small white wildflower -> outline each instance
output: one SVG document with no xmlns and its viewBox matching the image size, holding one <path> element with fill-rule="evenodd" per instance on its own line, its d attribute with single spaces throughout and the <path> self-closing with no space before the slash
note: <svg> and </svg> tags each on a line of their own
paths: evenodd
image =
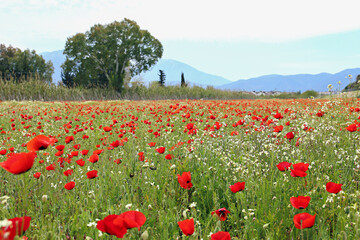
<svg viewBox="0 0 360 240">
<path fill-rule="evenodd" d="M 196 202 L 192 202 L 189 206 L 190 208 L 194 208 L 198 205 L 197 204 Z"/>
<path fill-rule="evenodd" d="M 87 224 L 88 227 L 92 227 L 97 225 L 97 222 L 91 222 Z"/>
<path fill-rule="evenodd" d="M 187 209 L 183 211 L 182 214 L 185 219 L 187 218 L 187 214 L 186 213 L 191 210 Z"/>
<path fill-rule="evenodd" d="M 5 195 L 1 197 L 0 198 L 1 204 L 5 204 L 3 205 L 7 204 L 7 202 L 10 198 L 10 197 Z"/>
<path fill-rule="evenodd" d="M 129 204 L 125 205 L 125 208 L 130 209 L 132 206 L 132 204 Z"/>
<path fill-rule="evenodd" d="M 1 221 L 0 222 L 0 228 L 5 227 L 7 227 L 11 225 L 12 223 L 12 222 L 6 219 L 5 219 Z"/>
<path fill-rule="evenodd" d="M 44 202 L 48 200 L 48 195 L 43 195 L 42 198 L 43 203 Z"/>
</svg>

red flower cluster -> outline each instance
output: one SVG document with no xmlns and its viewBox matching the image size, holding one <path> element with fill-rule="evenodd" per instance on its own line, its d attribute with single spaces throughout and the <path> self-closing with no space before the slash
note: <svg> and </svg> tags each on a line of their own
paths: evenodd
<svg viewBox="0 0 360 240">
<path fill-rule="evenodd" d="M 307 172 L 309 165 L 308 163 L 297 163 L 292 165 L 293 169 L 289 169 L 291 170 L 291 176 L 294 177 L 303 177 L 307 176 L 306 170 Z"/>
<path fill-rule="evenodd" d="M 98 221 L 97 224 L 97 229 L 110 235 L 113 235 L 119 238 L 123 238 L 125 234 L 126 234 L 128 229 L 134 228 L 138 228 L 139 232 L 140 231 L 140 227 L 146 222 L 146 218 L 144 214 L 138 211 L 128 211 L 118 215 L 109 215 L 102 220 Z"/>
</svg>

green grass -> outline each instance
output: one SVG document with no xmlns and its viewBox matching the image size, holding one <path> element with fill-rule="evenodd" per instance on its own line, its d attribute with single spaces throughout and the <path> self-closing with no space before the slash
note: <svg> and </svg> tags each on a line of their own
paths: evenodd
<svg viewBox="0 0 360 240">
<path fill-rule="evenodd" d="M 93 239 L 115 239 L 104 233 L 101 237 L 93 224 L 109 215 L 137 209 L 146 215 L 147 220 L 139 233 L 136 229 L 128 230 L 125 239 L 137 239 L 147 230 L 150 239 L 178 239 L 182 234 L 176 222 L 193 217 L 196 223 L 194 235 L 183 239 L 209 239 L 210 234 L 221 230 L 230 232 L 232 239 L 360 239 L 359 211 L 360 200 L 359 132 L 351 133 L 343 129 L 359 117 L 359 113 L 349 111 L 349 107 L 359 107 L 358 99 L 315 100 L 189 101 L 182 100 L 162 101 L 61 102 L 48 103 L 34 102 L 1 102 L 0 107 L 0 127 L 5 133 L 0 135 L 3 144 L 0 150 L 15 147 L 16 152 L 27 151 L 21 145 L 33 138 L 32 133 L 57 136 L 59 141 L 56 145 L 62 144 L 66 145 L 64 157 L 73 150 L 72 145 L 81 144 L 81 148 L 90 150 L 88 156 L 72 158 L 71 163 L 64 162 L 65 168 L 57 166 L 55 171 L 48 171 L 44 168 L 58 160 L 55 147 L 40 151 L 32 169 L 25 174 L 13 175 L 0 168 L 0 196 L 10 196 L 6 203 L 0 203 L 0 219 L 17 217 L 26 215 L 32 218 L 30 227 L 25 234 L 30 239 L 64 239 L 68 237 L 82 239 L 87 236 Z M 281 161 L 310 163 L 306 178 L 292 178 L 289 171 L 281 173 L 275 166 Z M 314 228 L 299 230 L 294 227 L 293 215 L 304 212 L 317 215 Z M 263 118 L 267 115 L 276 121 L 273 116 L 278 110 L 284 117 L 275 125 L 284 125 L 282 133 L 273 133 L 273 124 L 268 125 L 251 117 L 256 116 Z M 308 195 L 312 198 L 306 210 L 294 209 L 290 204 L 290 196 Z M 193 187 L 187 190 L 179 186 L 176 175 L 186 171 L 191 171 Z M 330 181 L 343 184 L 343 191 L 335 195 L 327 192 L 324 186 Z M 105 150 L 100 156 L 99 162 L 93 164 L 86 160 L 99 144 Z M 231 212 L 226 221 L 220 222 L 211 212 L 224 207 Z M 232 193 L 228 187 L 238 181 L 246 182 L 245 191 Z M 184 134 L 185 125 L 193 122 L 198 130 L 197 135 Z M 127 137 L 128 141 L 118 148 L 107 150 L 109 143 Z M 77 127 L 85 130 L 74 135 L 75 141 L 69 144 L 64 143 L 65 136 L 71 136 Z M 89 180 L 85 174 L 89 170 L 99 170 L 99 177 Z M 113 128 L 112 134 L 101 129 L 113 123 L 112 118 L 120 121 Z M 204 129 L 208 125 L 213 126 L 217 121 L 222 125 L 220 129 L 212 132 Z M 76 187 L 68 192 L 63 186 L 70 181 L 76 181 Z M 283 137 L 290 131 L 295 131 L 295 138 L 290 142 Z M 67 177 L 62 175 L 66 169 L 74 169 L 74 175 Z M 161 146 L 167 147 L 164 154 L 158 154 L 154 149 Z M 144 152 L 147 162 L 141 162 L 138 158 L 138 152 Z M 82 168 L 74 162 L 83 157 L 86 165 Z M 181 109 L 178 114 L 169 106 L 177 104 Z M 313 127 L 314 131 L 303 131 L 303 124 Z M 233 127 L 240 119 L 245 119 L 245 125 Z M 314 115 L 321 109 L 326 113 L 322 118 Z M 40 179 L 35 179 L 32 175 L 38 171 L 42 173 Z M 175 155 L 171 161 L 163 157 L 169 153 Z M 159 132 L 160 136 L 156 138 L 148 129 Z M 156 142 L 156 148 L 149 147 L 148 142 Z M 121 158 L 121 164 L 113 163 L 117 158 Z M 34 116 L 24 120 L 21 115 Z M 294 145 L 300 136 L 300 146 Z M 89 139 L 81 139 L 84 134 L 88 135 Z M 0 161 L 6 160 L 6 156 L 0 156 Z M 15 123 L 15 130 L 11 129 L 11 123 Z M 119 138 L 120 131 L 127 133 Z M 55 117 L 63 118 L 55 122 Z M 42 165 L 38 160 L 46 160 Z M 230 134 L 237 130 L 238 135 Z M 217 119 L 210 119 L 211 114 Z M 284 124 L 289 121 L 290 127 Z M 145 123 L 147 119 L 151 125 Z"/>
<path fill-rule="evenodd" d="M 0 80 L 0 100 L 5 101 L 9 101 L 13 100 L 20 101 L 77 101 L 100 100 L 150 100 L 181 99 L 254 99 L 291 99 L 317 97 L 320 95 L 314 91 L 307 91 L 303 93 L 298 92 L 290 93 L 282 93 L 273 95 L 259 96 L 243 91 L 235 91 L 221 90 L 210 87 L 204 88 L 196 86 L 190 87 L 171 86 L 161 87 L 156 83 L 147 88 L 142 85 L 137 85 L 133 87 L 127 87 L 120 93 L 110 88 L 88 88 L 80 87 L 68 88 L 62 85 L 48 84 L 39 80 L 32 80 L 19 83 L 15 83 L 11 81 L 6 81 Z"/>
</svg>

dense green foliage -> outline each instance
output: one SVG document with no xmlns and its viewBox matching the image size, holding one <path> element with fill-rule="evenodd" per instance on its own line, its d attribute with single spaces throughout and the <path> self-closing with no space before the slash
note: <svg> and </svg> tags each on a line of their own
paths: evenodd
<svg viewBox="0 0 360 240">
<path fill-rule="evenodd" d="M 304 98 L 309 98 L 313 97 L 315 98 L 319 96 L 319 93 L 313 90 L 309 90 L 304 92 L 300 95 Z"/>
<path fill-rule="evenodd" d="M 125 18 L 122 22 L 115 22 L 105 25 L 97 24 L 85 33 L 80 33 L 68 38 L 65 46 L 64 53 L 66 56 L 66 60 L 62 67 L 64 84 L 68 86 L 73 85 L 87 87 L 105 87 L 110 86 L 118 92 L 122 91 L 126 75 L 134 76 L 142 72 L 147 70 L 157 62 L 161 58 L 163 51 L 162 44 L 146 30 L 142 30 L 135 22 Z"/>
<path fill-rule="evenodd" d="M 356 81 L 354 82 L 352 82 L 347 85 L 344 89 L 343 91 L 356 91 L 360 90 L 360 73 L 358 76 L 357 74 Z"/>
<path fill-rule="evenodd" d="M 7 47 L 3 44 L 0 44 L 0 78 L 9 81 L 16 81 L 14 82 L 28 81 L 34 78 L 48 83 L 52 82 L 52 75 L 54 71 L 53 65 L 50 61 L 46 62 L 42 56 L 36 54 L 35 50 L 30 51 L 29 49 L 22 51 L 18 48 L 11 47 L 11 45 Z"/>
</svg>

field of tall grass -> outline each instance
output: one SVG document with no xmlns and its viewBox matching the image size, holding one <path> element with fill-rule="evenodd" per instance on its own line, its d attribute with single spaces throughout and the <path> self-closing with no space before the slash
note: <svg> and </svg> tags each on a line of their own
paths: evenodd
<svg viewBox="0 0 360 240">
<path fill-rule="evenodd" d="M 15 83 L 11 81 L 6 81 L 0 80 L 0 100 L 5 101 L 13 100 L 20 101 L 24 101 L 28 100 L 33 101 L 75 101 L 98 100 L 117 100 L 121 99 L 134 100 L 153 100 L 176 99 L 261 99 L 270 98 L 289 99 L 317 97 L 317 93 L 313 91 L 309 91 L 302 93 L 283 93 L 275 95 L 259 96 L 249 93 L 241 91 L 229 91 L 216 89 L 212 87 L 203 88 L 197 86 L 189 87 L 171 86 L 161 87 L 157 84 L 153 84 L 149 87 L 145 87 L 141 85 L 126 88 L 120 93 L 110 88 L 88 88 L 80 87 L 68 88 L 62 85 L 49 84 L 39 80 L 32 80 L 19 83 Z"/>
</svg>

